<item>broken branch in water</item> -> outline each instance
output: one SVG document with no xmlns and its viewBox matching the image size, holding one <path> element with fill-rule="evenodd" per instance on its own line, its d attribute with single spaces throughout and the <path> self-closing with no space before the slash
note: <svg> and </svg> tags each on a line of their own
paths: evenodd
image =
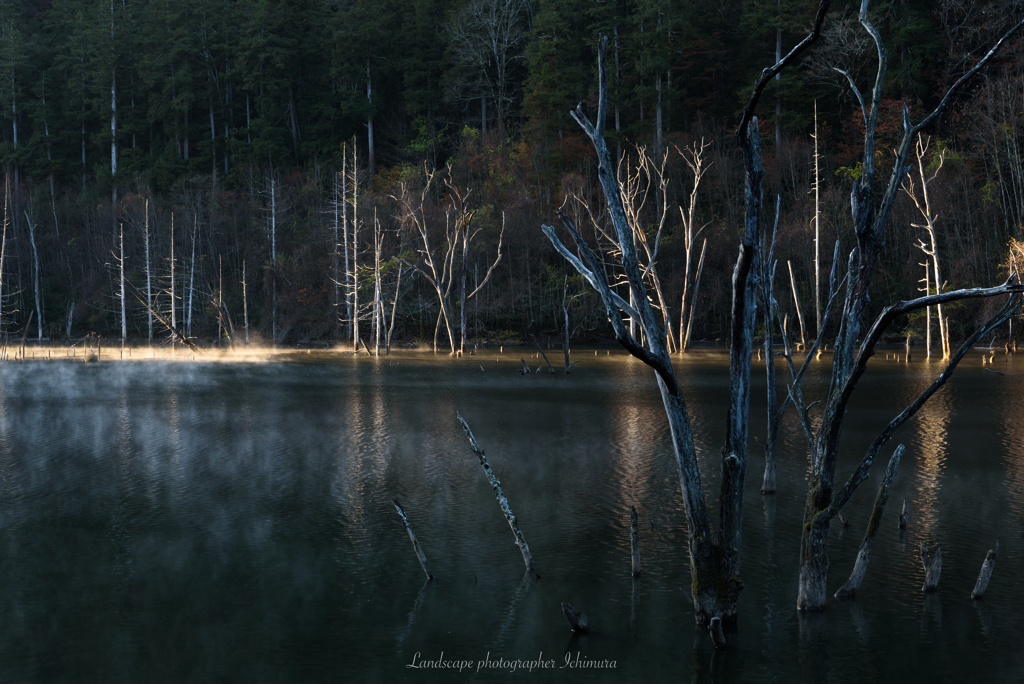
<svg viewBox="0 0 1024 684">
<path fill-rule="evenodd" d="M 433 580 L 434 576 L 424 553 L 421 548 L 408 520 L 406 513 L 396 497 L 392 497 L 392 502 L 401 518 L 412 544 L 417 557 L 429 581 Z"/>
<path fill-rule="evenodd" d="M 456 415 L 468 438 L 472 449 L 479 459 L 481 465 L 495 494 L 498 503 L 516 538 L 516 545 L 520 548 L 527 571 L 539 580 L 540 576 L 536 571 L 533 559 L 523 535 L 519 528 L 516 518 L 509 507 L 508 502 L 500 487 L 500 482 L 494 474 L 485 456 L 484 452 L 479 446 L 468 424 L 457 411 Z"/>
<path fill-rule="evenodd" d="M 854 596 L 862 581 L 869 561 L 869 556 L 874 539 L 880 526 L 880 521 L 899 462 L 905 447 L 901 444 L 896 449 L 888 464 L 884 478 L 880 485 L 866 531 L 857 556 L 853 570 L 848 580 L 835 594 L 835 598 L 841 598 Z"/>
<path fill-rule="evenodd" d="M 539 343 L 535 339 L 535 343 L 540 353 L 548 367 L 550 374 L 555 374 L 555 371 L 547 357 L 544 351 L 541 347 Z"/>
</svg>

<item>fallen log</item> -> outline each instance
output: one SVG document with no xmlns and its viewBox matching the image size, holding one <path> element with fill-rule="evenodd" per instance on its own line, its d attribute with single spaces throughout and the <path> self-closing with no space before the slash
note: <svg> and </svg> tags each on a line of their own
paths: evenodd
<svg viewBox="0 0 1024 684">
<path fill-rule="evenodd" d="M 420 564 L 426 575 L 429 582 L 433 580 L 434 576 L 423 551 L 420 546 L 408 520 L 406 513 L 396 497 L 392 497 L 392 502 L 401 518 Z"/>
</svg>

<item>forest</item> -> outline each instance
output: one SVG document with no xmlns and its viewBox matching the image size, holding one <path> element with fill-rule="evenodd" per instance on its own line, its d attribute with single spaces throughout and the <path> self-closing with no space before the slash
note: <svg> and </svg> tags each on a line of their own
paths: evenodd
<svg viewBox="0 0 1024 684">
<path fill-rule="evenodd" d="M 743 221 L 743 161 L 735 130 L 756 77 L 807 34 L 816 6 L 794 0 L 694 1 L 644 0 L 266 0 L 157 2 L 149 0 L 1 0 L 0 5 L 0 163 L 4 168 L 5 208 L 0 257 L 0 330 L 32 339 L 76 340 L 92 333 L 109 340 L 160 341 L 176 335 L 197 344 L 253 342 L 283 345 L 362 345 L 378 353 L 401 339 L 449 352 L 489 341 L 599 341 L 612 339 L 601 300 L 544 238 L 539 227 L 562 209 L 603 256 L 615 252 L 592 148 L 568 112 L 597 108 L 597 49 L 601 36 L 608 38 L 609 101 L 607 130 L 629 219 L 673 350 L 729 337 L 731 266 Z M 873 317 L 883 302 L 998 282 L 1007 276 L 1024 228 L 1024 38 L 1017 34 L 920 137 L 890 219 L 892 227 L 866 313 Z M 843 255 L 854 245 L 849 189 L 860 176 L 864 117 L 851 84 L 866 90 L 875 71 L 874 44 L 857 22 L 858 2 L 836 1 L 808 54 L 765 88 L 757 114 L 763 152 L 765 217 L 778 207 L 778 300 L 792 339 L 805 343 L 816 335 L 837 240 Z M 1020 1 L 907 0 L 872 3 L 872 19 L 890 49 L 875 155 L 879 170 L 891 169 L 904 102 L 914 117 L 929 110 L 1024 12 Z M 993 309 L 958 303 L 908 316 L 892 328 L 893 341 L 926 340 L 944 355 Z M 614 287 L 623 285 L 610 256 L 606 265 Z"/>
</svg>

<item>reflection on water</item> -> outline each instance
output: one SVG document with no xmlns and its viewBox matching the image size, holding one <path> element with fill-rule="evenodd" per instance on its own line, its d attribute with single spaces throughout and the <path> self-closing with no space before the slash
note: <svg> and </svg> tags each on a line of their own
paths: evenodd
<svg viewBox="0 0 1024 684">
<path fill-rule="evenodd" d="M 924 543 L 930 543 L 941 513 L 939 506 L 939 493 L 943 471 L 947 457 L 947 427 L 952 416 L 951 393 L 943 388 L 933 395 L 925 405 L 919 410 L 912 423 L 915 429 L 918 462 L 912 477 L 918 481 L 918 492 L 911 504 L 911 514 L 918 518 L 919 535 Z M 911 396 L 918 396 L 933 380 L 930 374 L 921 373 L 908 380 L 906 386 Z M 924 367 L 936 375 L 941 369 L 930 363 Z"/>
<path fill-rule="evenodd" d="M 753 445 L 747 482 L 740 620 L 729 650 L 716 653 L 705 630 L 695 629 L 685 596 L 689 573 L 677 471 L 653 377 L 645 367 L 618 354 L 578 365 L 572 376 L 516 374 L 517 356 L 458 360 L 402 352 L 383 359 L 323 355 L 268 363 L 0 363 L 0 660 L 4 681 L 576 681 L 815 682 L 910 681 L 929 673 L 951 680 L 1011 681 L 1023 667 L 1024 599 L 1015 588 L 1014 570 L 1024 561 L 1024 462 L 1018 363 L 1007 364 L 1007 376 L 986 373 L 968 359 L 952 381 L 892 439 L 908 446 L 858 599 L 831 604 L 823 615 L 798 616 L 794 608 L 800 527 L 808 463 L 805 442 L 791 414 L 779 430 L 778 494 L 759 496 L 761 452 Z M 838 474 L 849 473 L 881 428 L 934 377 L 935 364 L 873 364 L 848 415 Z M 712 511 L 717 509 L 718 449 L 723 440 L 728 386 L 726 356 L 696 351 L 681 368 Z M 565 658 L 616 660 L 616 670 L 437 672 L 405 668 L 417 652 L 421 659 Z M 456 408 L 468 419 L 500 480 L 544 579 L 523 578 L 522 556 L 454 417 Z M 850 571 L 884 463 L 848 505 L 849 532 L 830 535 L 831 585 L 838 586 Z M 943 547 L 944 567 L 938 594 L 922 596 L 917 541 Z M 400 497 L 438 579 L 426 584 L 390 498 Z M 998 534 L 1004 543 L 984 604 L 967 598 L 982 560 Z M 639 508 L 643 578 L 630 578 L 629 505 Z M 594 632 L 573 640 L 559 605 L 564 600 L 587 614 Z M 754 378 L 751 434 L 764 435 L 763 376 Z M 816 362 L 807 379 L 808 402 L 827 385 L 828 367 Z M 911 530 L 901 538 L 894 520 L 903 497 L 914 502 Z"/>
</svg>

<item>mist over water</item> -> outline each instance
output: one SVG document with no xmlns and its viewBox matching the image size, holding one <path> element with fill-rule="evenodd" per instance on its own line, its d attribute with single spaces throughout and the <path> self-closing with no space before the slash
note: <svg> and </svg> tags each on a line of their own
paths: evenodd
<svg viewBox="0 0 1024 684">
<path fill-rule="evenodd" d="M 653 376 L 643 365 L 622 355 L 581 358 L 572 375 L 517 375 L 518 352 L 457 359 L 408 351 L 378 359 L 323 352 L 238 360 L 31 361 L 0 363 L 0 680 L 7 682 L 368 681 L 918 681 L 1015 681 L 1024 669 L 1024 596 L 1016 579 L 1024 563 L 1024 432 L 1020 403 L 1024 362 L 1001 363 L 999 377 L 968 357 L 954 377 L 885 447 L 885 460 L 900 441 L 907 447 L 857 600 L 831 603 L 824 615 L 800 616 L 795 610 L 799 537 L 808 466 L 803 438 L 790 414 L 781 430 L 777 495 L 759 495 L 764 456 L 751 438 L 744 517 L 743 591 L 734 646 L 716 654 L 706 633 L 696 628 L 683 592 L 690 582 L 678 477 Z M 879 431 L 940 370 L 937 363 L 898 364 L 875 359 L 851 408 L 837 477 L 845 477 Z M 693 421 L 706 493 L 716 499 L 728 387 L 726 356 L 697 351 L 677 364 Z M 830 591 L 842 584 L 853 565 L 884 462 L 846 508 L 850 528 L 834 523 L 830 536 Z M 479 464 L 454 418 L 457 409 L 470 423 L 509 499 L 543 579 L 524 580 L 522 559 Z M 414 659 L 433 660 L 537 659 L 541 651 L 558 669 L 509 672 L 507 668 L 457 672 L 407 668 Z M 942 545 L 944 564 L 938 594 L 925 597 L 917 544 Z M 390 498 L 399 497 L 438 579 L 427 585 Z M 998 535 L 1003 543 L 986 599 L 972 604 L 969 595 L 982 561 Z M 630 579 L 628 505 L 639 509 L 643 578 Z M 765 435 L 763 364 L 755 362 L 751 435 Z M 588 615 L 594 633 L 574 640 L 558 604 L 566 600 Z M 615 660 L 615 669 L 561 669 L 566 653 L 584 660 Z M 806 383 L 808 395 L 827 387 L 827 365 L 817 363 Z M 896 530 L 896 515 L 905 498 L 912 508 L 909 531 Z"/>
</svg>

